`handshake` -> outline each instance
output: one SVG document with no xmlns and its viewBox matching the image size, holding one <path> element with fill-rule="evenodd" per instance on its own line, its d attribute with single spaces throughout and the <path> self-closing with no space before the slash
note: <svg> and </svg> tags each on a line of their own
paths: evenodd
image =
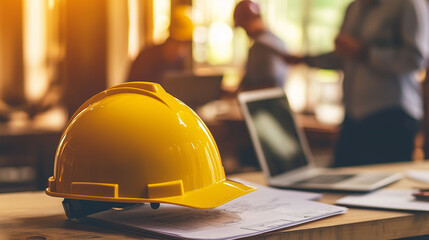
<svg viewBox="0 0 429 240">
<path fill-rule="evenodd" d="M 362 60 L 367 58 L 368 52 L 368 48 L 362 43 L 356 39 L 348 35 L 341 34 L 336 37 L 335 42 L 335 49 L 334 51 L 336 55 L 342 59 L 347 60 Z M 306 57 L 293 55 L 286 53 L 282 53 L 281 56 L 286 63 L 292 65 L 300 64 L 302 63 L 306 63 Z"/>
</svg>

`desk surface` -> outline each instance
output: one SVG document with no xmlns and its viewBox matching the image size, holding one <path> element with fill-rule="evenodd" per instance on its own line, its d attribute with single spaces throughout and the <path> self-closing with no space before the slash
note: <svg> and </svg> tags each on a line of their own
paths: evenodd
<svg viewBox="0 0 429 240">
<path fill-rule="evenodd" d="M 113 239 L 142 239 L 142 235 L 134 234 L 97 226 L 87 225 L 67 220 L 63 212 L 61 204 L 62 199 L 47 196 L 42 192 L 25 192 L 17 193 L 0 194 L 0 239 L 25 239 L 32 237 L 31 239 L 88 239 L 92 238 Z M 259 239 L 327 239 L 331 240 L 340 239 L 390 239 L 429 234 L 429 213 L 421 212 L 391 211 L 367 209 L 350 208 L 347 213 L 294 227 L 261 235 L 252 238 Z M 402 163 L 362 167 L 356 168 L 363 171 L 403 171 L 408 169 L 429 170 L 429 161 L 420 163 Z M 429 185 L 405 178 L 389 186 L 389 188 L 400 188 L 429 187 Z M 260 172 L 239 174 L 233 176 L 258 183 L 265 183 Z M 324 193 L 321 201 L 332 204 L 345 194 L 331 193 Z M 37 236 L 42 238 L 34 238 Z"/>
</svg>

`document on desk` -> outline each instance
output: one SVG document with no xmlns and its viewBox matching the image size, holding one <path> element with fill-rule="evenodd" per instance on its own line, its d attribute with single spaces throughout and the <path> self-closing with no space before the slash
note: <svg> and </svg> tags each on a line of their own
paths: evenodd
<svg viewBox="0 0 429 240">
<path fill-rule="evenodd" d="M 409 170 L 406 172 L 406 176 L 412 179 L 420 181 L 427 183 L 429 183 L 429 171 L 425 170 Z"/>
<path fill-rule="evenodd" d="M 382 189 L 372 193 L 360 195 L 351 195 L 340 199 L 335 203 L 342 205 L 363 207 L 378 208 L 400 210 L 423 211 L 429 211 L 429 202 L 422 201 L 420 200 L 416 200 L 412 194 L 418 191 L 412 189 Z"/>
<path fill-rule="evenodd" d="M 320 200 L 323 194 L 319 193 L 312 192 L 297 190 L 287 190 L 276 188 L 268 187 L 264 185 L 260 185 L 255 183 L 244 180 L 240 178 L 230 178 L 231 180 L 235 181 L 252 186 L 256 187 L 260 190 L 253 192 L 254 197 L 255 196 L 259 195 L 262 197 L 263 194 L 270 194 L 271 197 L 277 196 L 292 199 L 316 200 Z"/>
<path fill-rule="evenodd" d="M 293 196 L 300 192 L 274 189 L 260 185 L 258 190 L 240 197 L 214 209 L 196 209 L 166 204 L 161 204 L 160 209 L 152 210 L 148 204 L 140 205 L 122 210 L 111 210 L 91 215 L 87 219 L 103 224 L 139 232 L 153 234 L 162 234 L 175 237 L 193 239 L 232 239 L 255 235 L 292 226 L 339 214 L 346 212 L 347 208 L 307 200 L 298 194 L 298 198 Z"/>
</svg>

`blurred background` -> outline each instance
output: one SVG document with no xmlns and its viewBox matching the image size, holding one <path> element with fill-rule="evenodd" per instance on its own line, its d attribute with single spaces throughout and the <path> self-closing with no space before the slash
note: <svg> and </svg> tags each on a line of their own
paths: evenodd
<svg viewBox="0 0 429 240">
<path fill-rule="evenodd" d="M 251 43 L 243 30 L 234 28 L 232 14 L 238 0 L 94 0 L 0 0 L 0 192 L 43 189 L 52 173 L 55 151 L 62 131 L 69 118 L 85 100 L 106 88 L 126 81 L 131 64 L 142 48 L 163 42 L 168 37 L 171 13 L 179 5 L 189 5 L 192 10 L 190 14 L 194 24 L 192 47 L 186 62 L 187 71 L 197 75 L 222 75 L 222 93 L 219 98 L 195 107 L 212 132 L 219 147 L 226 172 L 231 173 L 257 169 L 247 131 L 234 101 L 225 101 L 237 88 L 241 80 L 248 49 Z M 344 113 L 342 103 L 342 72 L 312 69 L 302 66 L 292 67 L 284 87 L 289 98 L 291 106 L 298 115 L 298 121 L 303 126 L 319 165 L 329 165 L 335 143 L 338 128 Z M 352 0 L 255 0 L 261 7 L 262 15 L 270 29 L 285 42 L 289 52 L 296 54 L 316 54 L 330 51 L 344 14 L 345 8 Z M 423 132 L 416 142 L 415 159 L 424 159 Z"/>
</svg>

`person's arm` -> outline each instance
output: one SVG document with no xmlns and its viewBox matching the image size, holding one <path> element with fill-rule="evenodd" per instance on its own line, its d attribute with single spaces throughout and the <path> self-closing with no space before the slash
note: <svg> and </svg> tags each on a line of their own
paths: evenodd
<svg viewBox="0 0 429 240">
<path fill-rule="evenodd" d="M 315 67 L 324 69 L 339 70 L 343 68 L 343 61 L 338 54 L 334 51 L 315 56 L 307 56 L 303 57 L 292 55 L 287 54 L 283 56 L 284 61 L 289 64 L 294 65 L 304 63 L 311 67 Z M 341 35 L 349 18 L 350 13 L 355 6 L 356 2 L 351 2 L 346 9 L 343 21 L 341 25 L 339 35 Z"/>
<path fill-rule="evenodd" d="M 303 57 L 289 54 L 283 55 L 283 59 L 287 64 L 294 65 L 304 63 L 307 65 L 311 67 L 315 67 L 325 69 L 338 70 L 342 68 L 342 61 L 334 52 L 330 52 L 328 53 L 315 56 L 305 56 Z"/>
<path fill-rule="evenodd" d="M 367 63 L 376 70 L 394 74 L 400 74 L 424 68 L 425 60 L 428 54 L 429 42 L 429 31 L 428 12 L 429 10 L 424 0 L 411 0 L 409 1 L 404 1 L 401 19 L 400 28 L 402 43 L 400 46 L 368 46 Z"/>
<path fill-rule="evenodd" d="M 331 52 L 323 54 L 316 56 L 308 56 L 303 58 L 304 63 L 311 67 L 315 67 L 319 68 L 326 69 L 338 70 L 342 68 L 342 61 L 334 52 Z"/>
</svg>

